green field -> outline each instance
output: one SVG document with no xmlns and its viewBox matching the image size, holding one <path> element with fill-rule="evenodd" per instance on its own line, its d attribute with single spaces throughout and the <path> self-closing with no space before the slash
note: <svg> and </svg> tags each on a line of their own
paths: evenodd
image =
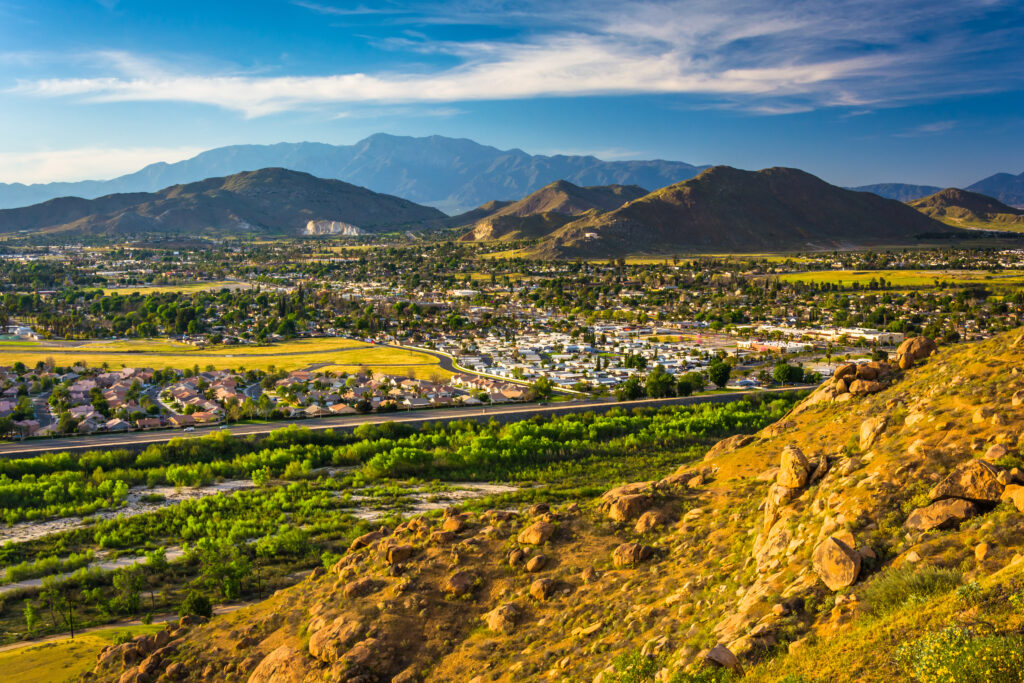
<svg viewBox="0 0 1024 683">
<path fill-rule="evenodd" d="M 941 285 L 983 284 L 992 286 L 1017 287 L 1024 285 L 1024 271 L 1012 270 L 993 272 L 985 271 L 923 270 L 866 270 L 862 271 L 842 270 L 783 274 L 780 279 L 785 282 L 801 282 L 810 284 L 827 283 L 841 286 L 868 285 L 872 280 L 885 279 L 888 287 L 909 288 L 926 288 L 935 287 L 937 282 Z"/>
<path fill-rule="evenodd" d="M 248 289 L 253 286 L 247 283 L 232 281 L 218 281 L 216 282 L 200 282 L 171 285 L 160 285 L 136 287 L 118 287 L 104 288 L 103 292 L 107 295 L 116 294 L 126 296 L 136 293 L 142 295 L 173 292 L 193 292 L 211 290 L 218 290 L 222 288 L 237 289 Z"/>
<path fill-rule="evenodd" d="M 76 680 L 94 666 L 99 650 L 114 642 L 117 636 L 123 634 L 135 635 L 159 631 L 162 625 L 138 625 L 93 630 L 76 636 L 74 640 L 63 637 L 36 644 L 28 643 L 16 648 L 0 651 L 0 669 L 3 680 L 21 683 L 59 683 Z"/>
<path fill-rule="evenodd" d="M 43 359 L 52 359 L 58 366 L 69 366 L 80 362 L 90 366 L 101 366 L 104 362 L 111 368 L 130 367 L 173 368 L 180 369 L 212 366 L 217 369 L 252 369 L 267 370 L 272 366 L 279 370 L 295 370 L 318 364 L 327 364 L 330 370 L 352 372 L 368 367 L 376 374 L 404 375 L 413 372 L 419 377 L 428 378 L 436 374 L 442 380 L 451 374 L 441 368 L 435 357 L 415 351 L 378 346 L 344 338 L 311 338 L 259 346 L 221 346 L 205 349 L 160 339 L 122 340 L 110 342 L 96 341 L 73 346 L 38 343 L 33 344 L 0 342 L 0 365 L 11 365 L 19 360 L 30 366 Z"/>
</svg>

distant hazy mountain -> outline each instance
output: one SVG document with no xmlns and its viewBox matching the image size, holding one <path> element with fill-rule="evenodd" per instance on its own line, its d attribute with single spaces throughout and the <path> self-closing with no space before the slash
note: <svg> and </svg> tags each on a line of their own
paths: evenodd
<svg viewBox="0 0 1024 683">
<path fill-rule="evenodd" d="M 930 196 L 911 202 L 910 206 L 935 219 L 954 226 L 998 230 L 1024 231 L 1024 210 L 1011 207 L 991 197 L 979 193 L 953 188 L 947 188 Z"/>
<path fill-rule="evenodd" d="M 922 198 L 935 193 L 943 188 L 933 186 L 917 185 L 897 183 L 886 183 L 884 184 L 876 184 L 847 188 L 852 190 L 859 191 L 870 192 L 886 198 L 897 200 L 903 202 L 908 202 Z"/>
<path fill-rule="evenodd" d="M 335 221 L 354 225 L 369 232 L 440 226 L 447 217 L 436 209 L 339 181 L 320 179 L 308 174 L 279 168 L 270 168 L 169 187 L 155 193 L 114 194 L 91 200 L 69 197 L 55 199 L 28 207 L 0 210 L 0 233 L 21 230 L 112 235 L 154 233 L 185 236 L 223 236 L 243 234 L 301 234 L 309 220 Z"/>
<path fill-rule="evenodd" d="M 532 238 L 544 236 L 572 220 L 576 216 L 592 210 L 603 211 L 613 210 L 632 200 L 646 195 L 648 191 L 636 185 L 616 185 L 580 187 L 569 182 L 561 180 L 550 184 L 516 202 L 495 208 L 493 212 L 480 218 L 472 223 L 472 228 L 462 239 L 470 241 Z"/>
<path fill-rule="evenodd" d="M 1014 206 L 1024 207 L 1024 171 L 1020 174 L 1015 176 L 1008 173 L 998 173 L 973 184 L 967 187 L 968 190 L 990 196 L 1006 204 Z"/>
<path fill-rule="evenodd" d="M 438 208 L 454 215 L 490 200 L 516 200 L 556 180 L 566 180 L 578 185 L 633 184 L 656 189 L 694 176 L 705 168 L 679 162 L 657 160 L 606 162 L 591 156 L 531 155 L 517 149 L 501 150 L 468 140 L 436 136 L 417 138 L 377 134 L 353 145 L 339 146 L 317 143 L 289 143 L 230 146 L 206 151 L 191 159 L 171 164 L 155 163 L 135 173 L 110 180 L 28 185 L 0 183 L 0 208 L 24 206 L 63 196 L 93 198 L 114 193 L 153 192 L 165 187 L 269 167 L 279 167 L 309 173 L 321 178 L 334 178 Z"/>
<path fill-rule="evenodd" d="M 607 213 L 588 213 L 553 232 L 537 249 L 538 255 L 555 258 L 624 256 L 628 254 L 698 252 L 769 252 L 790 249 L 816 249 L 914 243 L 918 235 L 950 233 L 954 229 L 925 216 L 905 204 L 868 193 L 838 188 L 798 169 L 774 168 L 753 172 L 718 166 L 701 173 L 698 177 L 661 189 Z"/>
</svg>

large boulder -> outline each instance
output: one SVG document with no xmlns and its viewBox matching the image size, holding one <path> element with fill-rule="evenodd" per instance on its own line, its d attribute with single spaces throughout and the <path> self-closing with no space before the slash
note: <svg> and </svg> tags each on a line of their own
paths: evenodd
<svg viewBox="0 0 1024 683">
<path fill-rule="evenodd" d="M 879 381 L 856 379 L 849 384 L 849 393 L 853 395 L 864 395 L 878 393 L 887 387 L 886 383 Z"/>
<path fill-rule="evenodd" d="M 517 538 L 519 543 L 531 545 L 542 545 L 551 539 L 556 529 L 554 525 L 550 523 L 542 521 L 537 521 L 532 524 L 520 532 Z"/>
<path fill-rule="evenodd" d="M 861 451 L 866 451 L 874 444 L 878 437 L 886 428 L 887 421 L 885 416 L 878 416 L 864 420 L 861 424 L 859 432 L 859 446 Z"/>
<path fill-rule="evenodd" d="M 497 633 L 510 634 L 514 631 L 521 612 L 520 608 L 515 603 L 505 603 L 497 607 L 484 615 L 484 619 L 488 628 L 492 631 Z"/>
<path fill-rule="evenodd" d="M 607 504 L 608 515 L 613 521 L 624 522 L 634 519 L 650 506 L 652 501 L 649 496 L 642 494 L 635 494 L 631 495 L 625 495 L 614 499 Z"/>
<path fill-rule="evenodd" d="M 959 499 L 944 499 L 922 508 L 915 509 L 908 517 L 903 526 L 920 531 L 924 531 L 956 527 L 963 521 L 977 514 L 978 510 L 977 506 L 970 501 Z"/>
<path fill-rule="evenodd" d="M 986 504 L 995 504 L 999 502 L 1003 492 L 1004 486 L 999 480 L 999 469 L 982 460 L 975 459 L 960 464 L 944 479 L 935 486 L 930 493 L 930 497 L 933 501 L 949 498 L 958 498 Z"/>
<path fill-rule="evenodd" d="M 810 466 L 807 459 L 800 449 L 789 444 L 783 449 L 781 457 L 780 468 L 777 478 L 777 483 L 786 488 L 801 488 L 806 484 L 810 473 Z"/>
<path fill-rule="evenodd" d="M 648 558 L 653 553 L 653 549 L 647 546 L 637 543 L 623 543 L 615 548 L 613 552 L 613 565 L 617 568 L 633 567 Z"/>
<path fill-rule="evenodd" d="M 470 592 L 475 584 L 476 579 L 474 575 L 467 571 L 462 570 L 455 573 L 448 577 L 445 583 L 444 590 L 446 593 L 455 597 L 459 597 Z"/>
<path fill-rule="evenodd" d="M 637 521 L 634 528 L 637 534 L 642 534 L 651 531 L 660 526 L 664 526 L 667 522 L 667 517 L 661 510 L 649 510 L 641 515 Z"/>
<path fill-rule="evenodd" d="M 552 595 L 555 589 L 556 585 L 554 580 L 547 578 L 542 578 L 536 580 L 531 583 L 529 590 L 531 596 L 540 601 L 545 601 Z"/>
<path fill-rule="evenodd" d="M 832 376 L 835 381 L 843 380 L 848 378 L 851 379 L 855 377 L 857 372 L 858 367 L 856 363 L 848 362 L 838 365 L 835 369 Z"/>
<path fill-rule="evenodd" d="M 904 358 L 908 364 L 908 367 L 918 360 L 923 359 L 931 355 L 937 351 L 937 347 L 934 341 L 928 337 L 920 336 L 905 339 L 897 349 L 896 354 L 901 360 L 901 367 L 903 367 Z"/>
<path fill-rule="evenodd" d="M 324 627 L 314 632 L 309 639 L 308 648 L 310 655 L 319 660 L 326 663 L 333 663 L 339 661 L 352 645 L 364 636 L 365 628 L 362 623 L 342 616 L 337 618 Z"/>
<path fill-rule="evenodd" d="M 281 645 L 263 658 L 249 676 L 248 683 L 301 683 L 306 674 L 305 660 L 299 652 L 286 645 Z"/>
<path fill-rule="evenodd" d="M 835 591 L 854 584 L 858 577 L 861 565 L 861 555 L 855 551 L 842 541 L 834 537 L 828 537 L 818 544 L 813 553 L 813 569 L 829 589 Z"/>
<path fill-rule="evenodd" d="M 727 669 L 742 675 L 743 670 L 739 660 L 735 654 L 727 647 L 721 644 L 717 644 L 704 655 L 704 661 L 710 666 Z"/>
</svg>

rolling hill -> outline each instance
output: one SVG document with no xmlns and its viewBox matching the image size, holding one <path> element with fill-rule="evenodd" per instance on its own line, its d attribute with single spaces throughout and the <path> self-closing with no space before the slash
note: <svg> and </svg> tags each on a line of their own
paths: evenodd
<svg viewBox="0 0 1024 683">
<path fill-rule="evenodd" d="M 647 191 L 635 185 L 619 185 L 580 187 L 566 181 L 556 181 L 518 201 L 502 206 L 496 206 L 495 210 L 472 223 L 472 229 L 461 239 L 469 241 L 518 239 L 542 237 L 571 221 L 574 217 L 589 211 L 606 211 L 618 208 L 629 201 L 646 195 Z"/>
<path fill-rule="evenodd" d="M 817 249 L 913 243 L 919 234 L 948 232 L 952 229 L 896 201 L 865 192 L 855 192 L 830 185 L 816 177 L 798 169 L 774 168 L 753 172 L 718 166 L 701 173 L 698 177 L 657 191 L 604 214 L 588 214 L 553 232 L 538 248 L 536 254 L 548 258 L 620 256 L 633 253 L 700 252 L 753 252 L 786 249 Z"/>
<path fill-rule="evenodd" d="M 677 469 L 652 472 L 648 481 L 616 482 L 601 495 L 580 488 L 577 499 L 492 498 L 493 508 L 469 504 L 405 519 L 366 533 L 299 584 L 225 615 L 181 618 L 157 638 L 143 636 L 101 651 L 89 680 L 104 683 L 134 681 L 369 682 L 415 683 L 521 681 L 844 683 L 1019 681 L 1024 659 L 1024 485 L 1017 436 L 1022 429 L 1024 337 L 1019 330 L 981 342 L 939 349 L 926 338 L 909 339 L 891 363 L 841 364 L 833 377 L 773 425 L 678 454 Z"/>
<path fill-rule="evenodd" d="M 988 196 L 974 192 L 953 188 L 947 188 L 925 198 L 910 202 L 910 206 L 935 219 L 957 227 L 1003 230 L 1024 231 L 1024 210 L 1012 207 Z"/>
<path fill-rule="evenodd" d="M 94 198 L 115 193 L 154 192 L 171 185 L 192 183 L 206 178 L 226 176 L 254 169 L 279 167 L 343 181 L 438 208 L 450 214 L 460 213 L 490 200 L 516 200 L 558 179 L 581 185 L 634 184 L 655 189 L 692 177 L 705 168 L 674 161 L 604 161 L 592 156 L 532 155 L 518 149 L 502 150 L 469 140 L 434 136 L 418 138 L 376 134 L 352 145 L 334 145 L 310 142 L 231 146 L 213 149 L 181 162 L 152 164 L 137 172 L 109 180 L 27 185 L 0 183 L 0 208 L 25 206 L 64 196 Z"/>
<path fill-rule="evenodd" d="M 241 234 L 263 234 L 288 235 L 301 234 L 309 220 L 337 221 L 355 225 L 369 232 L 427 227 L 441 224 L 447 217 L 438 210 L 343 182 L 318 178 L 308 174 L 277 168 L 270 168 L 169 187 L 155 193 L 116 194 L 89 200 L 71 197 L 59 198 L 28 207 L 0 211 L 0 232 L 25 231 L 68 232 L 93 235 L 152 234 L 225 236 Z"/>
</svg>

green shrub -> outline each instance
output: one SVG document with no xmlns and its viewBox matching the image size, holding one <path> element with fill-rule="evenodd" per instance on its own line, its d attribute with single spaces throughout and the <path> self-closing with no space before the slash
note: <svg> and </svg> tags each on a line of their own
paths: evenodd
<svg viewBox="0 0 1024 683">
<path fill-rule="evenodd" d="M 1016 612 L 1024 614 L 1024 591 L 1020 591 L 1011 595 L 1008 600 L 1010 605 Z"/>
<path fill-rule="evenodd" d="M 866 586 L 863 596 L 874 612 L 879 613 L 898 608 L 909 602 L 921 601 L 933 595 L 950 591 L 961 582 L 961 574 L 956 570 L 933 567 L 920 567 L 905 566 L 898 569 L 891 569 L 882 573 Z"/>
<path fill-rule="evenodd" d="M 660 667 L 660 663 L 658 659 L 642 655 L 638 650 L 633 650 L 619 655 L 613 661 L 614 673 L 604 679 L 610 683 L 645 683 L 652 682 Z"/>
<path fill-rule="evenodd" d="M 921 683 L 1018 683 L 1024 680 L 1024 639 L 1016 635 L 978 635 L 969 629 L 960 627 L 950 627 L 902 645 L 896 650 L 896 663 L 908 674 Z"/>
<path fill-rule="evenodd" d="M 956 596 L 957 600 L 961 605 L 969 607 L 979 603 L 982 596 L 982 591 L 980 586 L 976 580 L 960 586 L 956 590 Z"/>
<path fill-rule="evenodd" d="M 706 667 L 694 672 L 678 672 L 671 677 L 669 683 L 728 683 L 734 680 L 732 673 L 728 669 Z"/>
<path fill-rule="evenodd" d="M 193 590 L 188 593 L 178 610 L 179 616 L 194 615 L 208 618 L 212 616 L 212 606 L 210 600 L 203 594 Z"/>
</svg>

